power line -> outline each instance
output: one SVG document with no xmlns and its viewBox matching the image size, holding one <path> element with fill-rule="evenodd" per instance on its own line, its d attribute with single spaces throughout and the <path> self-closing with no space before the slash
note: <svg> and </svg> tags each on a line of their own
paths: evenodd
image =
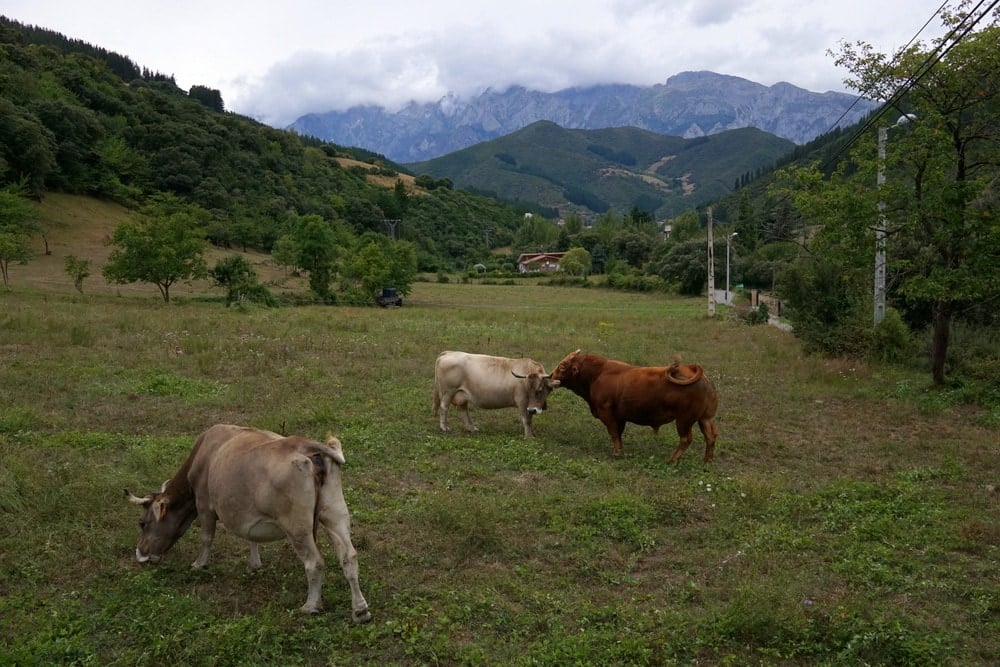
<svg viewBox="0 0 1000 667">
<path fill-rule="evenodd" d="M 963 24 L 973 17 L 987 0 L 980 0 L 978 4 L 969 12 L 962 19 L 940 42 L 915 71 L 886 101 L 874 115 L 831 157 L 822 164 L 820 169 L 824 172 L 867 131 L 887 113 L 889 109 L 905 96 L 922 78 L 929 74 L 932 68 L 970 33 L 981 20 L 987 16 L 1000 4 L 1000 0 L 995 0 L 968 25 L 963 28 Z M 948 4 L 946 0 L 903 49 L 898 50 L 897 54 L 902 53 L 940 12 Z M 788 199 L 790 195 L 786 193 L 770 206 L 772 210 Z M 892 62 L 896 62 L 895 56 Z"/>
<path fill-rule="evenodd" d="M 823 170 L 832 164 L 865 133 L 872 128 L 875 124 L 925 77 L 929 74 L 933 67 L 967 36 L 983 18 L 987 16 L 999 4 L 1000 0 L 993 0 L 991 5 L 983 11 L 978 11 L 987 0 L 980 0 L 978 4 L 950 31 L 907 79 L 888 98 L 876 113 L 872 115 L 838 151 L 823 164 Z M 963 25 L 975 16 L 975 18 L 963 29 Z"/>
<path fill-rule="evenodd" d="M 920 35 L 941 12 L 948 4 L 950 0 L 945 0 L 921 27 L 899 51 L 899 53 L 904 52 L 917 40 Z M 860 94 L 854 101 L 831 126 L 827 133 L 832 132 L 864 98 Z M 895 63 L 896 56 L 893 60 Z"/>
</svg>

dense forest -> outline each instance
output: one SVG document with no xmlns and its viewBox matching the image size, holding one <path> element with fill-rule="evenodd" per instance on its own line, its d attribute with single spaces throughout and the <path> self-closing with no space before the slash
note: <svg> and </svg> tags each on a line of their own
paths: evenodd
<svg viewBox="0 0 1000 667">
<path fill-rule="evenodd" d="M 220 92 L 200 85 L 183 92 L 170 76 L 142 69 L 127 57 L 40 28 L 27 26 L 4 18 L 0 20 L 0 186 L 16 185 L 38 200 L 48 191 L 87 194 L 139 209 L 155 195 L 168 193 L 209 213 L 208 238 L 215 243 L 270 251 L 298 217 L 312 215 L 344 225 L 356 235 L 374 232 L 412 243 L 421 271 L 455 270 L 488 258 L 490 247 L 508 246 L 525 210 L 452 188 L 446 179 L 409 179 L 409 188 L 392 179 L 404 170 L 369 151 L 336 146 L 263 125 L 251 119 L 225 111 Z M 388 177 L 389 187 L 372 184 L 371 176 Z"/>
</svg>

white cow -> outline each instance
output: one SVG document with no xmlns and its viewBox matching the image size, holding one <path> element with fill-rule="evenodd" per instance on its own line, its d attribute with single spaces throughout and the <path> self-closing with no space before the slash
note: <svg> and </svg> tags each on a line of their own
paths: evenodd
<svg viewBox="0 0 1000 667">
<path fill-rule="evenodd" d="M 469 432 L 478 430 L 472 423 L 469 413 L 469 404 L 485 409 L 518 407 L 526 438 L 532 436 L 532 416 L 546 410 L 548 394 L 560 384 L 552 381 L 540 363 L 528 358 L 516 359 L 455 351 L 444 351 L 437 357 L 435 368 L 434 401 L 433 414 L 439 416 L 440 430 L 448 432 L 447 413 L 449 406 L 455 405 L 461 414 L 466 428 Z"/>
<path fill-rule="evenodd" d="M 228 530 L 250 542 L 250 568 L 262 567 L 257 543 L 288 538 L 305 567 L 308 586 L 307 600 L 300 610 L 307 613 L 320 612 L 323 560 L 315 541 L 317 527 L 322 527 L 333 543 L 352 595 L 352 619 L 360 624 L 372 618 L 359 585 L 357 555 L 350 537 L 350 517 L 342 492 L 340 467 L 345 461 L 339 439 L 329 435 L 325 444 L 295 436 L 284 437 L 276 433 L 245 427 L 221 424 L 206 430 L 197 440 L 187 460 L 173 478 L 164 483 L 160 491 L 140 497 L 124 491 L 131 502 L 143 507 L 140 522 L 142 533 L 134 554 L 138 562 L 157 562 L 186 531 L 196 517 L 200 520 L 202 549 L 192 567 L 201 568 L 208 564 L 217 521 L 222 521 Z"/>
</svg>

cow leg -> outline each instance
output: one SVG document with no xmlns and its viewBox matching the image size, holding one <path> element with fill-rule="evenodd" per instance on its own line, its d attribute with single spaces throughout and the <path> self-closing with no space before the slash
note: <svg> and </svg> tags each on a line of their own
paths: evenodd
<svg viewBox="0 0 1000 667">
<path fill-rule="evenodd" d="M 289 538 L 296 553 L 302 562 L 305 569 L 308 589 L 306 602 L 300 607 L 299 611 L 310 614 L 319 613 L 322 609 L 322 603 L 321 594 L 324 562 L 315 542 L 311 525 L 295 533 L 288 533 Z"/>
<path fill-rule="evenodd" d="M 673 463 L 678 461 L 690 445 L 692 441 L 692 430 L 693 424 L 679 419 L 676 423 L 676 428 L 679 438 L 679 442 L 678 446 L 670 457 L 670 462 Z"/>
<path fill-rule="evenodd" d="M 262 563 L 259 552 L 259 544 L 253 541 L 249 541 L 250 550 L 249 559 L 249 568 L 252 570 L 256 570 L 262 568 Z"/>
<path fill-rule="evenodd" d="M 448 432 L 449 428 L 447 424 L 447 412 L 450 405 L 454 405 L 459 411 L 464 424 L 467 431 L 474 432 L 478 430 L 471 421 L 468 405 L 469 401 L 467 395 L 460 390 L 455 392 L 442 394 L 440 398 L 439 409 L 439 423 L 440 427 L 443 432 Z"/>
<path fill-rule="evenodd" d="M 718 430 L 713 417 L 699 420 L 699 427 L 705 439 L 706 444 L 705 448 L 704 461 L 709 462 L 713 461 L 715 444 L 718 437 Z"/>
<path fill-rule="evenodd" d="M 612 440 L 612 456 L 617 457 L 622 456 L 622 437 L 626 424 L 626 420 L 620 420 L 611 415 L 599 417 L 606 427 L 608 433 Z"/>
<path fill-rule="evenodd" d="M 320 522 L 333 543 L 345 577 L 350 587 L 352 602 L 352 620 L 356 623 L 368 623 L 372 618 L 367 602 L 360 588 L 357 553 L 350 538 L 350 520 L 346 504 L 341 500 L 320 509 Z"/>
<path fill-rule="evenodd" d="M 526 409 L 521 411 L 521 419 L 524 429 L 524 437 L 533 437 L 532 419 L 533 415 L 531 412 Z"/>
<path fill-rule="evenodd" d="M 441 432 L 448 432 L 449 428 L 447 424 L 447 412 L 451 401 L 452 395 L 447 393 L 439 395 L 436 392 L 436 397 L 438 401 L 436 408 L 436 412 L 439 417 L 439 424 Z"/>
<path fill-rule="evenodd" d="M 212 544 L 214 539 L 217 517 L 214 512 L 207 512 L 203 513 L 199 513 L 199 521 L 201 525 L 200 531 L 201 539 L 201 551 L 196 559 L 191 566 L 198 569 L 205 567 L 210 561 L 210 553 Z"/>
<path fill-rule="evenodd" d="M 459 390 L 450 397 L 450 402 L 456 407 L 460 414 L 464 424 L 465 428 L 468 432 L 474 432 L 478 431 L 477 427 L 472 422 L 469 409 L 469 399 L 467 394 L 463 391 Z"/>
</svg>

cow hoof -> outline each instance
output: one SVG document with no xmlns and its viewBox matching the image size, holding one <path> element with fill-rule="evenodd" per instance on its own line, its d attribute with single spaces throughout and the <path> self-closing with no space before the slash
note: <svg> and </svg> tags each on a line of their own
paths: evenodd
<svg viewBox="0 0 1000 667">
<path fill-rule="evenodd" d="M 299 608 L 300 612 L 305 614 L 314 615 L 321 613 L 322 607 L 318 605 L 313 605 L 305 604 Z"/>
<path fill-rule="evenodd" d="M 353 622 L 359 624 L 364 624 L 368 623 L 372 620 L 372 616 L 369 610 L 366 607 L 366 609 L 354 611 L 352 617 Z"/>
</svg>

